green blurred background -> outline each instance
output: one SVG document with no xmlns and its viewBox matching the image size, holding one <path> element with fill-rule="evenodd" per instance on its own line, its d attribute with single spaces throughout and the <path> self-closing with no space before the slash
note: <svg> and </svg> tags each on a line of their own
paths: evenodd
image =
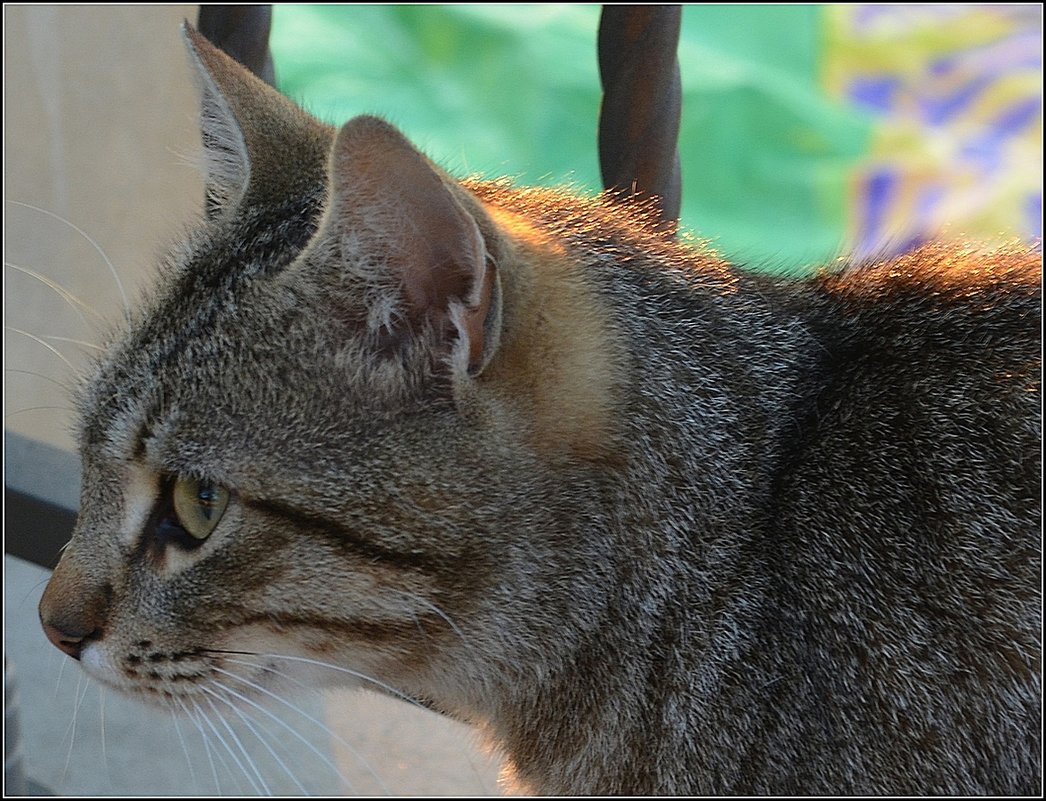
<svg viewBox="0 0 1046 801">
<path fill-rule="evenodd" d="M 912 97 L 954 90 L 954 72 L 941 77 L 939 56 L 1000 40 L 1023 26 L 1006 18 L 1001 29 L 954 5 L 944 14 L 873 11 L 884 7 L 792 5 L 685 5 L 679 54 L 684 89 L 680 140 L 683 180 L 682 227 L 734 260 L 771 270 L 792 270 L 828 260 L 865 238 L 871 251 L 888 238 L 911 245 L 928 228 L 941 226 L 941 215 L 924 215 L 924 196 L 899 179 L 883 184 L 882 157 L 899 163 L 887 177 L 918 175 L 919 186 L 935 186 L 928 198 L 953 213 L 956 205 L 941 202 L 941 185 L 961 158 L 961 142 L 941 150 L 939 125 L 925 140 L 895 135 L 915 107 L 917 130 L 928 126 Z M 336 124 L 358 113 L 377 113 L 396 124 L 423 150 L 454 174 L 509 175 L 519 184 L 571 184 L 588 193 L 600 190 L 596 134 L 601 91 L 595 57 L 600 5 L 502 5 L 276 5 L 271 40 L 279 87 L 319 117 Z M 905 79 L 918 90 L 894 93 L 886 106 L 853 101 L 868 76 Z M 863 230 L 884 215 L 862 200 L 884 185 L 892 188 L 884 230 Z M 916 156 L 874 155 L 884 128 Z M 986 178 L 965 175 L 961 183 L 986 186 Z M 1011 233 L 1026 235 L 1024 220 L 1012 220 Z M 1041 176 L 1036 182 L 1041 214 Z"/>
</svg>

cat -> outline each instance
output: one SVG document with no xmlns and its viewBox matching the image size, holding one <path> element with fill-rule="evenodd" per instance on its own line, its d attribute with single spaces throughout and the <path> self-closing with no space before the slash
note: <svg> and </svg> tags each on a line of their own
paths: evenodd
<svg viewBox="0 0 1046 801">
<path fill-rule="evenodd" d="M 303 680 L 377 686 L 478 726 L 504 756 L 515 789 L 541 794 L 1038 794 L 1040 787 L 1039 601 L 1041 261 L 1034 249 L 928 245 L 895 259 L 786 280 L 748 272 L 662 235 L 648 209 L 497 181 L 452 179 L 385 120 L 361 115 L 335 130 L 308 115 L 185 26 L 184 34 L 201 89 L 209 209 L 206 220 L 168 260 L 162 285 L 99 359 L 77 395 L 84 488 L 77 526 L 39 604 L 46 636 L 104 685 L 176 710 L 233 682 L 248 696 Z"/>
</svg>

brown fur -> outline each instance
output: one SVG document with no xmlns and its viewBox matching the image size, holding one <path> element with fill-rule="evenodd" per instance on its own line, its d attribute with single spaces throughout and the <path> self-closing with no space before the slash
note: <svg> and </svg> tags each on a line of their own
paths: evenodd
<svg viewBox="0 0 1046 801">
<path fill-rule="evenodd" d="M 284 672 L 322 685 L 356 671 L 361 684 L 408 696 L 481 727 L 504 754 L 518 786 L 540 794 L 1035 794 L 1040 788 L 1041 256 L 1021 245 L 994 251 L 930 245 L 894 260 L 824 272 L 804 281 L 745 273 L 706 251 L 666 240 L 642 208 L 483 181 L 455 182 L 381 119 L 358 117 L 332 133 L 189 32 L 202 87 L 211 217 L 171 261 L 161 288 L 101 359 L 79 393 L 84 498 L 75 534 L 40 603 L 46 633 L 102 683 L 181 710 L 256 684 L 279 691 Z M 228 507 L 209 533 L 197 537 L 176 514 L 171 487 L 196 486 L 202 514 L 215 487 L 228 493 Z M 321 659 L 333 669 L 305 668 L 296 658 Z"/>
<path fill-rule="evenodd" d="M 500 354 L 483 379 L 522 418 L 531 421 L 528 441 L 546 457 L 591 460 L 613 459 L 619 453 L 617 439 L 622 435 L 616 422 L 620 415 L 624 350 L 610 325 L 611 310 L 586 282 L 580 267 L 563 249 L 516 214 L 491 207 L 490 216 L 502 230 L 510 234 L 515 248 L 504 256 L 503 282 L 507 312 Z"/>
</svg>

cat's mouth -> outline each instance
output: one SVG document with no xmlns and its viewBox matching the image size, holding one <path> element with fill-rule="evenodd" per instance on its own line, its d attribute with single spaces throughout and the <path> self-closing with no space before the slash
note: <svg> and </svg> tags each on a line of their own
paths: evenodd
<svg viewBox="0 0 1046 801">
<path fill-rule="evenodd" d="M 83 668 L 92 678 L 117 691 L 148 702 L 178 709 L 202 699 L 215 698 L 225 701 L 232 699 L 248 700 L 269 694 L 279 675 L 279 671 L 264 660 L 237 652 L 226 652 L 197 648 L 186 650 L 164 650 L 143 639 L 117 657 L 101 642 L 91 643 L 84 647 L 80 661 Z"/>
<path fill-rule="evenodd" d="M 308 650 L 283 642 L 283 647 L 264 651 L 202 646 L 166 648 L 148 639 L 119 644 L 103 639 L 89 642 L 83 648 L 79 662 L 87 674 L 107 687 L 148 703 L 187 712 L 194 708 L 211 704 L 250 706 L 281 698 L 283 693 L 296 687 L 338 684 L 363 685 L 404 699 L 404 694 L 363 673 L 307 655 Z M 272 641 L 258 644 L 277 645 Z"/>
</svg>

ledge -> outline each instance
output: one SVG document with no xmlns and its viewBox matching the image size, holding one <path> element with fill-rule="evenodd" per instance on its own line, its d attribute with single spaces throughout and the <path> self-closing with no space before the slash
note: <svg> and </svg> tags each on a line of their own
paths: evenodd
<svg viewBox="0 0 1046 801">
<path fill-rule="evenodd" d="M 61 550 L 71 535 L 77 514 L 80 479 L 80 464 L 77 455 L 5 430 L 4 499 L 4 552 L 50 569 L 56 565 Z"/>
</svg>

